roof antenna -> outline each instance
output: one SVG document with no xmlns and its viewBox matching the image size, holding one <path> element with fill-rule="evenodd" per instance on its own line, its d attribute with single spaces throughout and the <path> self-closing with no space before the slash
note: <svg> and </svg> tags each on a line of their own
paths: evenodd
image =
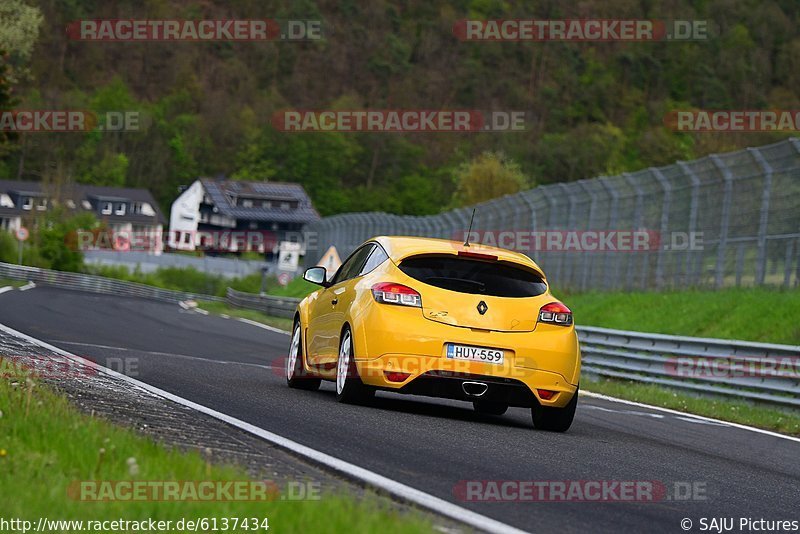
<svg viewBox="0 0 800 534">
<path fill-rule="evenodd" d="M 468 231 L 465 237 L 465 241 L 463 245 L 463 246 L 468 247 L 470 246 L 469 242 L 469 238 L 471 233 L 471 231 L 473 224 L 476 208 L 473 208 L 473 210 L 470 222 Z"/>
</svg>

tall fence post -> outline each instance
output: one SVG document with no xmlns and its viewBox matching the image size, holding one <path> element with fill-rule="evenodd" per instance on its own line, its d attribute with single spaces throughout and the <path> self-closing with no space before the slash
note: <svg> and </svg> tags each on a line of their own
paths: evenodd
<svg viewBox="0 0 800 534">
<path fill-rule="evenodd" d="M 773 172 L 772 168 L 757 148 L 747 148 L 748 151 L 763 170 L 764 174 L 764 181 L 759 218 L 759 222 L 757 242 L 757 255 L 755 279 L 755 285 L 761 285 L 765 282 L 767 253 L 766 252 L 767 244 L 766 234 L 767 234 L 770 203 L 772 187 L 772 176 Z"/>
<path fill-rule="evenodd" d="M 659 246 L 657 253 L 656 272 L 656 286 L 659 290 L 663 288 L 664 284 L 664 255 L 666 251 L 663 241 L 668 232 L 669 226 L 669 215 L 671 207 L 672 195 L 672 189 L 669 182 L 658 168 L 650 167 L 649 171 L 655 176 L 663 191 L 663 198 L 661 212 Z"/>
<path fill-rule="evenodd" d="M 557 210 L 559 203 L 558 199 L 554 193 L 554 187 L 550 186 L 544 186 L 541 191 L 548 205 L 548 231 L 554 231 L 558 226 L 557 216 L 558 214 Z M 555 279 L 559 282 L 563 281 L 562 262 L 562 254 L 557 254 L 554 263 L 554 273 L 549 273 L 548 276 Z M 545 248 L 547 252 L 548 261 L 552 255 L 552 251 L 548 250 L 545 241 Z"/>
<path fill-rule="evenodd" d="M 715 272 L 715 288 L 721 288 L 724 283 L 724 272 L 726 257 L 732 195 L 733 177 L 730 170 L 720 159 L 718 155 L 710 155 L 710 159 L 721 173 L 724 181 L 724 190 L 722 202 L 722 216 L 720 226 L 720 230 L 717 253 L 717 262 Z"/>
<path fill-rule="evenodd" d="M 613 231 L 618 231 L 617 225 L 618 223 L 618 213 L 619 193 L 607 177 L 600 177 L 599 182 L 608 194 L 611 200 L 608 213 L 608 222 L 607 229 Z M 605 289 L 612 289 L 616 288 L 616 282 L 617 278 L 614 274 L 619 263 L 619 257 L 620 251 L 611 252 L 607 251 L 604 258 L 602 279 Z M 612 262 L 614 267 L 612 269 Z"/>
<path fill-rule="evenodd" d="M 692 169 L 685 162 L 679 161 L 677 163 L 685 175 L 689 177 L 692 185 L 691 192 L 688 233 L 690 242 L 687 251 L 685 261 L 686 283 L 693 284 L 697 282 L 697 276 L 702 259 L 702 253 L 698 260 L 693 261 L 697 255 L 692 249 L 694 245 L 696 236 L 699 200 L 699 194 L 700 180 Z"/>
<path fill-rule="evenodd" d="M 557 184 L 562 191 L 568 202 L 568 212 L 566 226 L 566 231 L 573 231 L 575 226 L 575 210 L 576 200 L 574 195 L 570 191 L 566 184 L 562 182 Z M 573 283 L 573 287 L 578 284 L 574 284 L 573 275 L 574 257 L 571 255 L 567 255 L 566 249 L 559 251 L 559 256 L 564 259 L 564 280 L 562 284 L 566 283 L 568 284 Z"/>
<path fill-rule="evenodd" d="M 630 186 L 634 189 L 636 196 L 634 210 L 634 230 L 641 230 L 643 226 L 643 205 L 644 193 L 639 183 L 630 173 L 621 173 Z M 631 282 L 634 277 L 634 258 L 637 254 L 632 253 L 631 252 L 627 270 L 626 281 L 627 290 L 631 287 Z"/>
<path fill-rule="evenodd" d="M 577 183 L 589 197 L 590 201 L 589 212 L 586 230 L 594 229 L 593 224 L 596 211 L 597 198 L 595 192 L 587 184 L 588 180 L 580 180 Z M 579 256 L 583 261 L 580 285 L 581 290 L 586 290 L 589 286 L 590 272 L 593 271 L 594 262 L 590 260 L 591 251 L 585 251 Z M 595 251 L 596 257 L 599 258 L 599 251 Z"/>
</svg>

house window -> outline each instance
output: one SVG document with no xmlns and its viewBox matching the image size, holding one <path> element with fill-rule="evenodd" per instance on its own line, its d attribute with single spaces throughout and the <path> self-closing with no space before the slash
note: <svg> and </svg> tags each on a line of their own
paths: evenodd
<svg viewBox="0 0 800 534">
<path fill-rule="evenodd" d="M 126 204 L 122 203 L 118 203 L 115 211 L 115 215 L 125 215 L 126 211 Z"/>
<path fill-rule="evenodd" d="M 22 209 L 25 210 L 31 210 L 33 206 L 33 202 L 32 198 L 26 196 L 23 200 Z"/>
<path fill-rule="evenodd" d="M 191 244 L 191 236 L 192 236 L 191 232 L 186 232 L 185 234 L 184 232 L 183 240 L 184 244 Z"/>
<path fill-rule="evenodd" d="M 41 200 L 40 198 L 37 206 L 37 210 L 42 211 L 46 209 L 47 207 L 47 199 L 43 198 Z"/>
<path fill-rule="evenodd" d="M 291 209 L 290 208 L 290 204 L 287 202 L 281 202 L 280 207 L 280 209 L 285 210 Z"/>
<path fill-rule="evenodd" d="M 243 199 L 241 202 L 241 206 L 247 208 L 252 208 L 253 206 L 253 201 L 250 199 Z"/>
<path fill-rule="evenodd" d="M 75 209 L 76 207 L 74 200 L 68 199 L 66 202 L 67 207 L 71 209 Z"/>
<path fill-rule="evenodd" d="M 262 202 L 262 207 L 268 209 L 272 207 L 272 205 L 271 201 L 267 200 L 266 200 Z"/>
<path fill-rule="evenodd" d="M 81 202 L 81 206 L 86 210 L 91 210 L 92 207 L 90 202 L 87 200 L 82 200 Z"/>
<path fill-rule="evenodd" d="M 254 230 L 258 228 L 258 223 L 254 221 L 251 221 L 249 224 L 249 228 L 252 230 Z"/>
<path fill-rule="evenodd" d="M 112 203 L 110 202 L 104 202 L 102 205 L 101 213 L 105 215 L 111 214 L 112 212 Z"/>
</svg>

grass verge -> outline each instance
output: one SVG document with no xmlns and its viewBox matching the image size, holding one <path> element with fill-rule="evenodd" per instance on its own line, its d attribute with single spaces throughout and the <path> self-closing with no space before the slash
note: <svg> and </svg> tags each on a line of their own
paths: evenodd
<svg viewBox="0 0 800 534">
<path fill-rule="evenodd" d="M 268 518 L 269 526 L 284 532 L 431 532 L 431 526 L 421 514 L 410 512 L 399 513 L 389 508 L 374 495 L 358 499 L 345 495 L 323 495 L 320 500 L 222 501 L 207 502 L 187 501 L 114 500 L 87 502 L 68 496 L 68 487 L 75 481 L 239 481 L 248 480 L 246 473 L 237 467 L 210 464 L 199 453 L 170 450 L 129 430 L 80 413 L 64 398 L 41 384 L 7 370 L 0 375 L 0 493 L 0 517 L 30 520 L 35 527 L 39 518 L 71 520 L 171 520 L 209 518 Z M 52 531 L 80 530 L 73 526 L 46 529 Z"/>
<path fill-rule="evenodd" d="M 576 324 L 581 325 L 667 334 L 732 339 L 795 345 L 800 344 L 800 323 L 796 320 L 800 315 L 800 290 L 786 290 L 766 288 L 729 288 L 716 291 L 699 291 L 565 294 L 562 299 L 573 311 Z"/>
<path fill-rule="evenodd" d="M 609 379 L 589 379 L 581 377 L 581 388 L 593 392 L 633 401 L 756 427 L 791 435 L 800 436 L 800 413 L 792 412 L 774 407 L 753 404 L 743 401 L 691 396 L 684 392 L 666 387 L 629 381 Z"/>
<path fill-rule="evenodd" d="M 231 317 L 244 318 L 265 324 L 283 330 L 290 331 L 292 328 L 292 319 L 270 316 L 262 312 L 255 310 L 236 308 L 230 306 L 223 302 L 211 301 L 199 301 L 198 307 L 216 315 L 226 315 Z"/>
</svg>

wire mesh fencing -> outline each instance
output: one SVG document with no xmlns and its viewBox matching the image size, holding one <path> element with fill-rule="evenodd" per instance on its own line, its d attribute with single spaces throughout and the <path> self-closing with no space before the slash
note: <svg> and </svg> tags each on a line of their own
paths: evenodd
<svg viewBox="0 0 800 534">
<path fill-rule="evenodd" d="M 498 246 L 522 252 L 541 265 L 554 285 L 571 290 L 620 290 L 773 285 L 795 288 L 800 282 L 800 138 L 791 138 L 778 143 L 635 172 L 543 186 L 476 205 L 474 222 L 469 236 L 471 243 Z M 377 235 L 403 235 L 465 240 L 473 206 L 430 216 L 401 216 L 382 213 L 351 213 L 324 218 L 306 227 L 308 246 L 306 266 L 314 265 L 332 244 L 343 259 L 362 242 Z"/>
</svg>

